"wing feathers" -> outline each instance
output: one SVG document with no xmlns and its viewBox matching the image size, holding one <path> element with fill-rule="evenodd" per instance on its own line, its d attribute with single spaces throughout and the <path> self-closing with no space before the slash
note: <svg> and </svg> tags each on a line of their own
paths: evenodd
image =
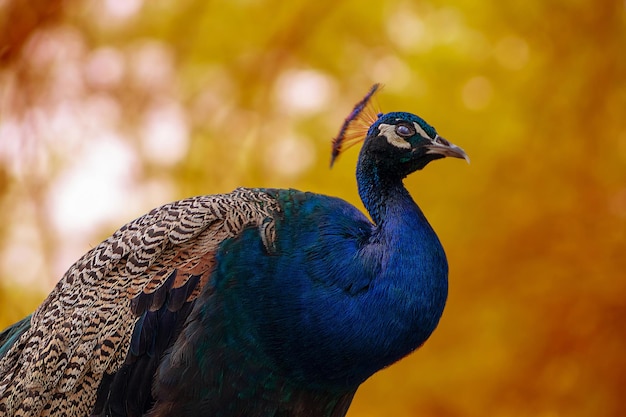
<svg viewBox="0 0 626 417">
<path fill-rule="evenodd" d="M 183 200 L 160 207 L 127 224 L 78 260 L 66 273 L 49 296 L 32 316 L 30 328 L 0 360 L 0 414 L 8 417 L 22 415 L 28 416 L 51 415 L 84 416 L 94 404 L 97 390 L 104 373 L 114 374 L 125 360 L 138 316 L 155 313 L 165 305 L 168 311 L 175 312 L 198 296 L 208 282 L 215 263 L 214 255 L 221 242 L 237 235 L 246 227 L 257 227 L 265 247 L 270 251 L 273 244 L 273 216 L 281 210 L 277 201 L 262 190 L 238 189 L 228 194 L 204 196 Z"/>
</svg>

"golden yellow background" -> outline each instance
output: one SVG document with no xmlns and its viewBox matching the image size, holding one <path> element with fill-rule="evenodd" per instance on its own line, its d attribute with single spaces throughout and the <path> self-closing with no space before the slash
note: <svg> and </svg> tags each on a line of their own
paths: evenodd
<svg viewBox="0 0 626 417">
<path fill-rule="evenodd" d="M 0 0 L 0 328 L 20 319 L 35 307 L 74 260 L 127 221 L 162 203 L 196 194 L 226 192 L 238 186 L 291 187 L 340 196 L 360 206 L 353 173 L 358 150 L 350 149 L 329 171 L 330 141 L 349 112 L 375 81 L 386 85 L 377 98 L 382 111 L 414 111 L 435 126 L 443 137 L 464 148 L 473 160 L 470 167 L 458 160 L 438 161 L 408 179 L 406 184 L 427 215 L 446 248 L 450 265 L 450 298 L 439 328 L 422 349 L 363 384 L 348 416 L 509 417 L 626 416 L 626 120 L 626 4 L 623 0 L 439 1 L 290 1 L 102 0 L 96 1 Z"/>
</svg>

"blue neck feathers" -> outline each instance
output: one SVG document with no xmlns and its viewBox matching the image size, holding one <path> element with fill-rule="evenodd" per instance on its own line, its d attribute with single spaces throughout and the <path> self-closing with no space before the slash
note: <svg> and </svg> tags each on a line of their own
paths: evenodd
<svg viewBox="0 0 626 417">
<path fill-rule="evenodd" d="M 423 344 L 438 324 L 447 298 L 447 279 L 448 267 L 444 251 L 437 236 L 419 208 L 403 185 L 401 176 L 383 172 L 376 166 L 375 159 L 361 154 L 357 168 L 357 178 L 360 196 L 375 225 L 372 237 L 372 250 L 383 254 L 380 274 L 368 292 L 369 302 L 377 304 L 376 317 L 371 316 L 369 326 L 380 333 L 374 338 L 384 342 L 375 347 L 378 351 L 372 353 L 378 357 L 371 359 L 375 366 L 386 366 L 401 358 Z M 368 330 L 365 326 L 363 332 Z"/>
</svg>

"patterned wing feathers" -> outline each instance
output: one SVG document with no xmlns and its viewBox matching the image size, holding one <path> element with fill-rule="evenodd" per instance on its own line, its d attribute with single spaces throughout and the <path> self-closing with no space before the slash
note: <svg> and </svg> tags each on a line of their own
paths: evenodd
<svg viewBox="0 0 626 417">
<path fill-rule="evenodd" d="M 125 360 L 136 321 L 143 312 L 159 310 L 166 302 L 168 310 L 176 311 L 186 302 L 193 301 L 207 284 L 215 263 L 214 254 L 223 240 L 239 235 L 244 228 L 257 227 L 268 252 L 272 252 L 274 236 L 273 216 L 281 210 L 275 199 L 261 190 L 241 188 L 228 194 L 204 196 L 183 200 L 160 207 L 127 224 L 82 257 L 69 269 L 48 297 L 33 315 L 30 328 L 0 361 L 0 414 L 7 416 L 44 416 L 51 415 L 84 416 L 91 410 L 102 374 L 115 372 Z"/>
</svg>

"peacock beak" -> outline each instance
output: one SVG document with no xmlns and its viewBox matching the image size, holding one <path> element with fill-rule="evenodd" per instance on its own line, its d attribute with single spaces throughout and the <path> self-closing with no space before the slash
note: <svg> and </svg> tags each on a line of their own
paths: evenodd
<svg viewBox="0 0 626 417">
<path fill-rule="evenodd" d="M 438 135 L 431 142 L 430 144 L 426 145 L 427 150 L 426 154 L 437 154 L 442 155 L 448 157 L 453 157 L 462 159 L 466 160 L 469 165 L 470 159 L 463 149 L 451 143 L 442 137 Z"/>
</svg>

